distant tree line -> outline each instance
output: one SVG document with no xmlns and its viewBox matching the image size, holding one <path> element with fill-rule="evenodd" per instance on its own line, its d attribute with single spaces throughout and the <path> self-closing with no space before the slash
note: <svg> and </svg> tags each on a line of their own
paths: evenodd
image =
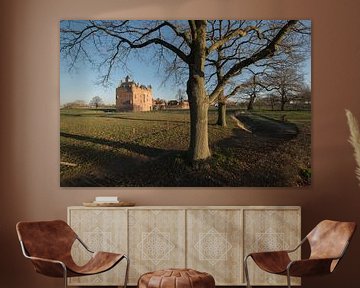
<svg viewBox="0 0 360 288">
<path fill-rule="evenodd" d="M 236 97 L 234 99 L 244 110 L 251 111 L 257 109 L 279 110 L 283 111 L 288 110 L 311 110 L 311 90 L 309 86 L 305 85 L 298 87 L 298 90 L 292 92 L 289 86 L 289 91 L 286 91 L 286 87 L 282 88 L 279 85 L 276 89 L 265 91 L 267 90 L 258 85 L 254 85 L 243 91 Z"/>
<path fill-rule="evenodd" d="M 94 109 L 103 108 L 107 108 L 111 107 L 115 108 L 115 104 L 111 104 L 109 105 L 104 103 L 103 99 L 99 96 L 95 96 L 87 103 L 86 101 L 82 100 L 76 100 L 71 102 L 65 103 L 66 104 L 62 105 L 62 108 L 66 109 L 83 108 L 96 108 Z"/>
</svg>

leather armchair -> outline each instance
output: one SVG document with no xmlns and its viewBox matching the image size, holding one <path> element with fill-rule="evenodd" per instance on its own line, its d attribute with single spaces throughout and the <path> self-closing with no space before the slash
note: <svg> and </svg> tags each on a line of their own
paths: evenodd
<svg viewBox="0 0 360 288">
<path fill-rule="evenodd" d="M 91 251 L 66 222 L 58 219 L 53 221 L 27 222 L 21 222 L 17 223 L 16 228 L 21 247 L 23 254 L 26 258 L 31 260 L 36 272 L 47 276 L 64 278 L 64 286 L 67 287 L 67 277 L 74 277 L 91 275 L 104 272 L 109 270 L 116 266 L 121 260 L 125 259 L 127 263 L 125 275 L 124 288 L 126 288 L 128 276 L 129 260 L 125 254 L 121 254 L 106 252 L 95 252 Z M 71 247 L 75 241 L 79 241 L 83 246 L 91 255 L 90 259 L 84 266 L 78 266 L 74 261 L 71 255 Z"/>
<path fill-rule="evenodd" d="M 328 274 L 332 273 L 345 253 L 356 228 L 356 223 L 352 222 L 341 222 L 328 220 L 324 220 L 317 225 L 301 242 L 298 246 L 291 250 L 279 251 L 272 251 L 252 253 L 248 254 L 244 260 L 244 269 L 247 287 L 251 287 L 249 277 L 247 262 L 249 258 L 252 258 L 259 268 L 267 272 L 287 276 L 288 287 L 291 288 L 291 276 L 300 277 L 320 275 Z M 291 260 L 289 254 L 295 251 L 303 245 L 307 241 L 309 242 L 311 253 L 309 259 Z"/>
</svg>

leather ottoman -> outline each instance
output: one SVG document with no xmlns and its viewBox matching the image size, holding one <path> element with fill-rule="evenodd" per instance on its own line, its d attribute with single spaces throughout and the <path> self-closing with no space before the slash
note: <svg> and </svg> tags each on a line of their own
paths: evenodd
<svg viewBox="0 0 360 288">
<path fill-rule="evenodd" d="M 146 273 L 141 276 L 138 281 L 138 288 L 215 288 L 215 281 L 212 275 L 204 272 L 200 272 L 195 270 L 189 269 L 165 269 L 167 270 L 162 270 L 151 272 Z"/>
</svg>

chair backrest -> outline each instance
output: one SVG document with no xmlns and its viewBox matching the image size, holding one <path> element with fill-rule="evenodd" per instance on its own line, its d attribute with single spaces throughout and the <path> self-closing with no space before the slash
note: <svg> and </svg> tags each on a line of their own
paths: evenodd
<svg viewBox="0 0 360 288">
<path fill-rule="evenodd" d="M 72 246 L 77 237 L 74 231 L 67 224 L 67 223 L 61 220 L 56 220 L 52 221 L 28 222 L 21 222 L 17 223 L 16 228 L 19 240 L 22 241 L 27 252 L 30 256 L 43 258 L 60 260 L 68 257 Z"/>
<path fill-rule="evenodd" d="M 345 251 L 352 236 L 355 231 L 356 227 L 356 223 L 352 222 L 341 222 L 328 220 L 324 220 L 319 223 L 307 236 L 310 245 L 311 251 L 310 258 L 336 258 L 342 256 Z M 335 265 L 332 269 L 333 270 L 337 263 L 337 261 Z"/>
</svg>

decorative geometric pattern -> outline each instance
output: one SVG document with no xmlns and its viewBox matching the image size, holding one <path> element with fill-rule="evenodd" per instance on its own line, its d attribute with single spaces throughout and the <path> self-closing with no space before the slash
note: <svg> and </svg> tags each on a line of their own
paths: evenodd
<svg viewBox="0 0 360 288">
<path fill-rule="evenodd" d="M 282 232 L 276 232 L 271 228 L 270 228 L 263 233 L 255 233 L 255 241 L 252 247 L 252 251 L 271 251 L 282 250 L 286 249 L 290 246 L 285 242 L 284 237 L 285 234 Z"/>
<path fill-rule="evenodd" d="M 129 283 L 136 285 L 137 281 L 142 274 L 149 271 L 153 271 L 171 267 L 186 267 L 185 259 L 186 255 L 185 226 L 185 209 L 179 209 L 175 208 L 167 209 L 162 208 L 158 209 L 143 207 L 145 208 L 129 208 L 128 213 L 128 220 L 137 225 L 128 226 L 129 240 L 128 253 L 131 260 L 129 275 Z"/>
<path fill-rule="evenodd" d="M 83 241 L 91 250 L 96 251 L 121 252 L 126 253 L 127 249 L 127 214 L 125 209 L 100 209 L 96 208 L 92 209 L 74 208 L 69 210 L 68 219 L 70 225 Z M 71 277 L 68 281 L 70 285 L 105 286 L 120 283 L 124 280 L 125 260 L 110 271 L 95 275 L 83 277 Z M 76 264 L 81 265 L 85 264 L 90 258 L 90 254 L 76 241 L 72 248 L 72 255 Z"/>
<path fill-rule="evenodd" d="M 208 210 L 208 213 L 212 215 L 214 215 L 218 213 L 220 211 L 216 210 Z"/>
<path fill-rule="evenodd" d="M 89 232 L 84 232 L 84 241 L 92 250 L 97 251 L 109 251 L 113 250 L 114 244 L 112 244 L 111 237 L 112 233 L 110 231 L 104 232 L 106 231 L 101 231 L 99 227 L 96 227 L 93 231 Z"/>
<path fill-rule="evenodd" d="M 296 207 L 260 207 L 238 206 L 229 208 L 225 207 L 203 207 L 202 209 L 189 207 L 175 207 L 113 208 L 94 208 L 72 207 L 68 209 L 68 217 L 69 223 L 85 243 L 93 250 L 103 250 L 126 253 L 130 256 L 131 262 L 129 274 L 129 284 L 135 286 L 140 275 L 148 271 L 153 271 L 173 267 L 188 267 L 201 271 L 206 271 L 213 275 L 218 285 L 227 286 L 244 285 L 243 264 L 243 256 L 250 252 L 269 250 L 281 250 L 295 247 L 300 241 L 300 209 Z M 116 286 L 124 280 L 125 266 L 125 261 L 107 273 L 84 277 L 72 277 L 68 280 L 70 285 L 83 286 Z M 263 272 L 254 265 L 253 261 L 249 261 L 250 280 L 253 285 L 279 286 L 286 284 L 286 277 L 279 276 Z M 76 241 L 72 251 L 76 263 L 83 264 L 88 261 L 89 254 Z M 299 279 L 292 279 L 292 283 L 297 285 L 301 283 Z M 300 250 L 293 258 L 300 258 Z"/>
<path fill-rule="evenodd" d="M 207 233 L 199 233 L 200 237 L 199 241 L 194 245 L 195 249 L 198 251 L 200 260 L 204 260 L 208 261 L 211 265 L 215 265 L 219 261 L 223 260 L 227 260 L 227 252 L 233 247 L 227 239 L 227 233 L 219 233 L 215 228 L 211 228 Z"/>
<path fill-rule="evenodd" d="M 170 233 L 162 232 L 157 228 L 154 228 L 151 232 L 147 233 L 148 232 L 142 232 L 142 241 L 137 245 L 141 250 L 142 260 L 149 260 L 156 265 L 161 261 L 170 259 L 170 252 L 176 247 L 170 240 Z"/>
<path fill-rule="evenodd" d="M 296 209 L 269 209 L 263 208 L 265 209 L 250 209 L 244 211 L 244 228 L 245 226 L 244 249 L 245 255 L 251 252 L 270 251 L 284 250 L 293 248 L 300 242 L 300 210 Z M 249 261 L 249 270 L 250 282 L 254 285 L 281 285 L 286 284 L 286 277 L 276 275 L 264 272 L 255 265 L 253 261 Z M 300 251 L 299 249 L 295 255 L 290 255 L 295 259 L 300 258 Z M 296 278 L 291 280 L 294 285 L 300 284 L 300 280 Z"/>
<path fill-rule="evenodd" d="M 211 207 L 202 209 L 188 209 L 186 215 L 186 231 L 187 244 L 186 248 L 187 262 L 187 266 L 199 271 L 205 271 L 214 276 L 216 284 L 220 286 L 237 285 L 243 282 L 242 270 L 243 248 L 242 209 L 228 209 Z"/>
</svg>

